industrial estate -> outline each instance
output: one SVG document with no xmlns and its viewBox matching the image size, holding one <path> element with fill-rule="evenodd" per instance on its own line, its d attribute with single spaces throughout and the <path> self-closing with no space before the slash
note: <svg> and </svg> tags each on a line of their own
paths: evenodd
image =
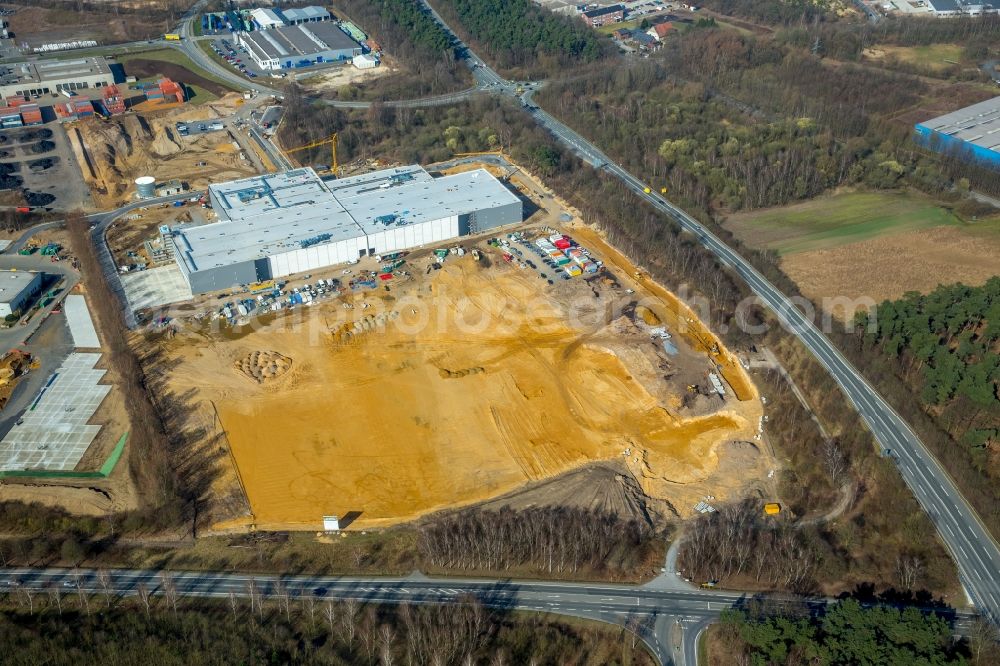
<svg viewBox="0 0 1000 666">
<path fill-rule="evenodd" d="M 785 647 L 766 657 L 749 625 L 773 621 L 819 642 L 834 635 L 833 598 L 862 597 L 860 610 L 934 618 L 933 639 L 909 641 L 894 663 L 986 663 L 970 642 L 999 622 L 997 517 L 989 513 L 997 456 L 996 310 L 1000 211 L 1000 60 L 995 5 L 959 0 L 817 3 L 792 11 L 784 0 L 737 3 L 400 0 L 382 2 L 157 4 L 145 8 L 0 6 L 0 443 L 0 503 L 13 525 L 0 525 L 0 602 L 34 615 L 42 590 L 58 610 L 75 594 L 92 635 L 90 595 L 104 593 L 108 610 L 140 602 L 151 624 L 158 596 L 180 626 L 189 621 L 176 596 L 228 598 L 211 612 L 238 624 L 246 596 L 255 629 L 283 620 L 296 647 L 271 652 L 291 664 L 324 653 L 341 662 L 394 663 L 488 663 L 477 641 L 509 641 L 524 628 L 512 609 L 614 623 L 636 637 L 609 650 L 545 652 L 544 663 L 792 663 L 806 638 L 773 637 Z M 421 633 L 440 601 L 474 647 L 441 652 Z M 823 73 L 842 100 L 812 90 L 807 66 Z M 103 25 L 56 30 L 59 11 Z M 580 644 L 586 625 L 551 641 Z M 985 638 L 980 654 L 1000 654 L 1000 641 Z M 879 85 L 888 91 L 878 104 L 863 97 Z M 405 623 L 409 644 L 396 640 L 393 623 Z M 46 541 L 24 526 L 62 531 Z M 397 616 L 378 608 L 412 600 Z M 829 663 L 870 663 L 857 653 Z M 526 664 L 535 647 L 511 650 Z M 256 646 L 236 659 L 260 661 Z"/>
</svg>

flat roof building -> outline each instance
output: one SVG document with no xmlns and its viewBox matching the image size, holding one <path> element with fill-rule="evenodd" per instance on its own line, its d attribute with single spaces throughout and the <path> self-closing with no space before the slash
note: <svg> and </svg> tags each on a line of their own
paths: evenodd
<svg viewBox="0 0 1000 666">
<path fill-rule="evenodd" d="M 114 77 L 104 57 L 94 57 L 68 60 L 48 60 L 29 63 L 13 63 L 0 65 L 0 96 L 5 98 L 16 95 L 37 95 L 57 92 L 61 90 L 75 90 L 104 87 L 114 83 Z"/>
<path fill-rule="evenodd" d="M 330 13 L 324 8 L 317 6 L 309 6 L 301 8 L 291 8 L 281 10 L 281 14 L 286 25 L 295 25 L 308 22 L 326 21 L 332 18 Z"/>
<path fill-rule="evenodd" d="M 919 140 L 926 145 L 941 152 L 954 152 L 1000 170 L 1000 96 L 993 98 L 918 124 L 914 126 Z"/>
<path fill-rule="evenodd" d="M 261 69 L 273 70 L 311 65 L 317 63 L 351 59 L 363 52 L 362 47 L 335 24 L 331 22 L 315 22 L 251 32 L 241 32 L 234 35 L 235 40 L 246 48 L 248 53 Z"/>
<path fill-rule="evenodd" d="M 16 312 L 23 312 L 24 308 L 30 301 L 42 289 L 42 272 L 6 270 L 0 272 L 0 317 L 5 317 Z"/>
<path fill-rule="evenodd" d="M 257 30 L 264 30 L 283 26 L 285 23 L 281 16 L 275 10 L 268 8 L 256 8 L 250 11 L 250 17 Z"/>
<path fill-rule="evenodd" d="M 582 17 L 587 24 L 593 27 L 598 27 L 610 23 L 620 22 L 624 20 L 625 9 L 624 5 L 619 4 L 582 12 Z"/>
<path fill-rule="evenodd" d="M 380 254 L 426 245 L 522 221 L 522 201 L 484 169 L 434 178 L 417 164 L 330 181 L 323 181 L 311 167 L 212 185 L 208 188 L 210 200 L 220 222 L 172 229 L 170 237 L 174 246 L 174 257 L 194 294 L 281 277 Z"/>
</svg>

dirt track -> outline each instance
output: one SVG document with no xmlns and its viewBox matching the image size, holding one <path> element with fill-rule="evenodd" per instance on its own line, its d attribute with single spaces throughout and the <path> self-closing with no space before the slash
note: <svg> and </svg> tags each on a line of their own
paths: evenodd
<svg viewBox="0 0 1000 666">
<path fill-rule="evenodd" d="M 667 501 L 685 516 L 708 489 L 720 498 L 761 472 L 752 465 L 727 472 L 728 480 L 719 478 L 718 444 L 752 437 L 761 409 L 755 393 L 727 401 L 720 412 L 718 400 L 691 409 L 680 406 L 685 378 L 664 382 L 662 350 L 626 314 L 604 318 L 605 295 L 597 302 L 583 280 L 546 287 L 536 273 L 506 266 L 495 253 L 491 269 L 468 257 L 450 260 L 442 271 L 415 280 L 367 297 L 368 310 L 359 296 L 353 311 L 332 305 L 310 308 L 305 322 L 293 328 L 278 322 L 228 341 L 194 335 L 176 337 L 170 347 L 179 365 L 171 374 L 171 387 L 180 393 L 195 388 L 204 405 L 213 404 L 227 436 L 259 527 L 316 529 L 323 514 L 361 513 L 355 527 L 394 524 L 432 511 L 488 499 L 594 461 L 618 459 L 646 495 Z M 256 381 L 240 369 L 254 351 L 272 351 L 290 359 L 290 369 L 271 380 Z M 706 372 L 712 367 L 707 356 L 678 340 L 693 363 Z M 738 387 L 745 378 L 737 365 L 731 380 Z M 659 309 L 667 316 L 675 305 L 663 302 Z"/>
</svg>

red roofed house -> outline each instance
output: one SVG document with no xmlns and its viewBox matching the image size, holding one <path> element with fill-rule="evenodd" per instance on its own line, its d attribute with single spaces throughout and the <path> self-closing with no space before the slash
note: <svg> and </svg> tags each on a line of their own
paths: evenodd
<svg viewBox="0 0 1000 666">
<path fill-rule="evenodd" d="M 649 28 L 647 34 L 655 39 L 659 42 L 662 42 L 663 40 L 673 29 L 672 23 L 668 22 L 655 25 Z"/>
</svg>

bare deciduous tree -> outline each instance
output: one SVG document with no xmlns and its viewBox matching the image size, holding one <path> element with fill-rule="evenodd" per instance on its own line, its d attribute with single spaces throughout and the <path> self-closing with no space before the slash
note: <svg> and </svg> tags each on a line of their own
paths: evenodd
<svg viewBox="0 0 1000 666">
<path fill-rule="evenodd" d="M 145 583 L 141 583 L 136 588 L 138 597 L 143 605 L 146 617 L 150 617 L 150 608 L 151 594 L 148 587 Z"/>
</svg>

